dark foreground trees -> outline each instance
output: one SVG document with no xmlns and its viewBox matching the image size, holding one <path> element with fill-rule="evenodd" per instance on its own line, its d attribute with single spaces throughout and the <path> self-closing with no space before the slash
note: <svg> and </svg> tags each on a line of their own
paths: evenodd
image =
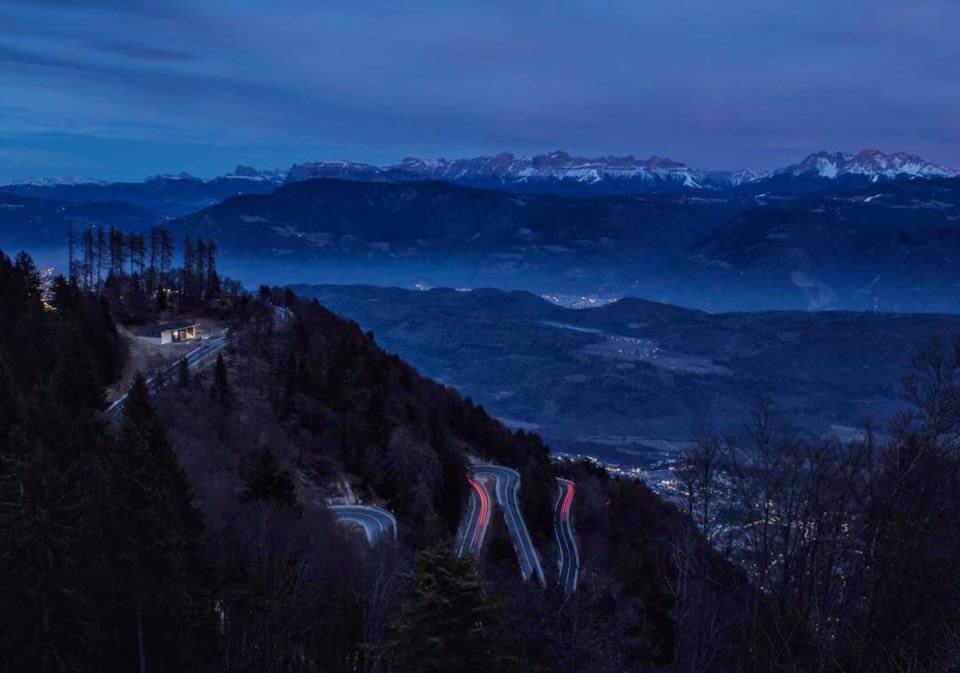
<svg viewBox="0 0 960 673">
<path fill-rule="evenodd" d="M 860 439 L 844 446 L 834 440 L 801 438 L 789 432 L 785 423 L 767 405 L 758 405 L 744 431 L 725 438 L 709 435 L 686 457 L 681 471 L 692 517 L 732 559 L 744 565 L 761 594 L 743 634 L 752 658 L 767 671 L 787 666 L 797 670 L 929 671 L 936 673 L 960 668 L 960 572 L 960 526 L 960 343 L 947 344 L 935 338 L 914 360 L 914 373 L 903 384 L 910 407 L 885 427 L 867 425 Z"/>
<path fill-rule="evenodd" d="M 47 305 L 26 257 L 14 264 L 0 255 L 0 377 L 3 391 L 0 395 L 0 644 L 5 670 L 56 671 L 173 671 L 204 664 L 215 652 L 213 607 L 203 544 L 203 526 L 186 481 L 166 437 L 164 426 L 151 408 L 142 376 L 133 386 L 119 437 L 110 433 L 96 417 L 102 388 L 115 374 L 120 353 L 113 324 L 103 302 L 85 295 L 63 279 L 56 280 Z"/>
<path fill-rule="evenodd" d="M 960 475 L 960 347 L 935 342 L 919 356 L 905 390 L 914 410 L 849 445 L 795 437 L 768 407 L 759 407 L 743 432 L 728 436 L 707 430 L 678 472 L 688 499 L 681 510 L 667 505 L 640 482 L 616 478 L 589 464 L 550 466 L 545 445 L 535 435 L 508 432 L 476 405 L 424 379 L 367 335 L 314 303 L 297 306 L 290 330 L 274 333 L 262 305 L 248 299 L 237 322 L 250 324 L 236 346 L 244 366 L 231 369 L 228 404 L 218 404 L 209 390 L 226 389 L 225 361 L 201 381 L 148 396 L 142 376 L 135 380 L 120 427 L 108 427 L 96 410 L 123 357 L 107 305 L 61 278 L 45 297 L 29 257 L 0 258 L 0 670 L 53 672 L 208 671 L 237 672 L 574 671 L 925 672 L 957 671 L 960 624 Z M 511 464 L 523 472 L 525 510 L 547 567 L 552 557 L 553 468 L 576 479 L 575 521 L 584 571 L 574 596 L 520 582 L 508 542 L 498 564 L 494 545 L 479 570 L 449 551 L 462 508 L 467 454 Z M 345 473 L 357 495 L 387 504 L 401 519 L 400 543 L 373 548 L 337 526 L 308 482 Z M 495 545 L 501 520 L 489 532 Z"/>
<path fill-rule="evenodd" d="M 122 644 L 120 655 L 132 669 L 135 661 L 141 672 L 180 670 L 211 660 L 215 623 L 212 569 L 205 555 L 202 518 L 193 504 L 190 488 L 167 438 L 163 422 L 152 409 L 144 376 L 138 374 L 127 397 L 118 445 L 110 458 L 109 495 L 112 507 L 109 516 L 110 527 L 106 535 L 114 565 L 112 569 L 119 590 L 118 604 L 113 611 L 117 641 Z"/>
<path fill-rule="evenodd" d="M 448 671 L 480 671 L 500 670 L 499 662 L 510 655 L 500 649 L 495 610 L 478 578 L 473 560 L 457 558 L 446 544 L 435 544 L 418 555 L 416 572 L 412 576 L 408 599 L 391 621 L 392 634 L 386 650 L 399 673 L 442 673 Z"/>
</svg>

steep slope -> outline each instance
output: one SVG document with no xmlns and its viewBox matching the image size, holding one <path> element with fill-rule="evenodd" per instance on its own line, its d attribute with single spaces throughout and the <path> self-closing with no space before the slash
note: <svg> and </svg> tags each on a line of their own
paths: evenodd
<svg viewBox="0 0 960 673">
<path fill-rule="evenodd" d="M 700 267 L 700 273 L 718 279 L 718 293 L 738 296 L 747 304 L 767 298 L 766 306 L 824 308 L 845 307 L 894 311 L 926 310 L 957 311 L 960 283 L 955 266 L 960 257 L 960 181 L 953 179 L 891 183 L 874 187 L 860 187 L 830 195 L 785 200 L 761 199 L 758 207 L 742 211 L 691 249 L 691 260 Z M 772 296 L 787 300 L 782 303 L 768 302 Z"/>
</svg>

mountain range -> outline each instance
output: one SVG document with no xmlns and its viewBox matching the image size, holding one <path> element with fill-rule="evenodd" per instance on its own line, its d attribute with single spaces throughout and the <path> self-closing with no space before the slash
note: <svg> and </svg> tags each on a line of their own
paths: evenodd
<svg viewBox="0 0 960 673">
<path fill-rule="evenodd" d="M 632 156 L 592 158 L 575 157 L 561 151 L 530 157 L 517 156 L 507 153 L 470 159 L 428 161 L 409 157 L 395 165 L 380 167 L 355 162 L 315 162 L 295 165 L 287 172 L 286 181 L 291 182 L 322 177 L 329 178 L 385 181 L 438 180 L 479 187 L 498 188 L 533 193 L 586 194 L 625 194 L 661 191 L 681 191 L 718 190 L 779 186 L 788 181 L 792 189 L 813 189 L 822 185 L 822 180 L 838 180 L 846 183 L 956 177 L 958 172 L 914 155 L 902 153 L 885 154 L 876 150 L 865 150 L 855 155 L 838 152 L 821 152 L 810 155 L 801 161 L 772 172 L 696 169 L 679 162 L 656 156 L 641 160 Z"/>
<path fill-rule="evenodd" d="M 247 283 L 308 282 L 518 288 L 541 293 L 631 295 L 708 310 L 835 309 L 898 311 L 960 311 L 960 282 L 955 265 L 960 256 L 960 181 L 953 171 L 911 155 L 862 152 L 856 155 L 823 152 L 766 176 L 700 173 L 664 158 L 583 160 L 560 153 L 525 159 L 510 155 L 470 160 L 428 162 L 410 159 L 388 168 L 345 162 L 297 165 L 288 171 L 261 171 L 240 165 L 233 173 L 206 181 L 188 175 L 156 176 L 140 183 L 23 183 L 0 187 L 0 247 L 52 251 L 43 261 L 57 265 L 68 226 L 112 225 L 126 231 L 142 231 L 161 222 L 179 237 L 204 236 L 217 240 L 225 272 Z M 701 186 L 723 179 L 728 188 Z M 678 189 L 653 189 L 657 181 Z"/>
<path fill-rule="evenodd" d="M 906 180 L 958 177 L 959 172 L 913 154 L 864 150 L 858 153 L 816 152 L 800 161 L 773 171 L 699 169 L 657 155 L 642 160 L 633 156 L 585 158 L 559 151 L 533 156 L 520 156 L 508 153 L 472 158 L 427 160 L 409 157 L 396 164 L 381 166 L 351 161 L 318 161 L 296 164 L 287 169 L 261 170 L 240 164 L 233 172 L 207 180 L 186 174 L 153 176 L 141 183 L 120 182 L 114 183 L 78 178 L 23 180 L 0 185 L 0 190 L 27 196 L 65 200 L 127 201 L 177 217 L 237 194 L 262 193 L 284 184 L 320 178 L 373 182 L 403 182 L 437 180 L 468 186 L 523 192 L 565 195 L 624 195 L 663 192 L 697 193 L 736 190 L 752 193 L 773 192 L 807 192 L 829 189 L 838 184 L 851 185 Z"/>
<path fill-rule="evenodd" d="M 681 194 L 581 198 L 523 194 L 464 187 L 444 182 L 387 183 L 318 179 L 286 185 L 267 195 L 243 195 L 169 223 L 180 233 L 211 237 L 238 260 L 236 270 L 294 282 L 370 283 L 383 285 L 522 288 L 541 293 L 631 295 L 708 310 L 829 309 L 904 311 L 960 311 L 960 282 L 955 265 L 960 256 L 960 179 L 900 181 L 783 197 L 727 193 L 710 198 Z"/>
</svg>

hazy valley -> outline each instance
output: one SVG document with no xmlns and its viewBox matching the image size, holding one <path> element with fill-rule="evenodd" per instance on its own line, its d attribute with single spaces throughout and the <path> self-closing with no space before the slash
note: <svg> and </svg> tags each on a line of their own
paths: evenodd
<svg viewBox="0 0 960 673">
<path fill-rule="evenodd" d="M 559 450 L 590 453 L 624 464 L 649 459 L 648 452 L 683 448 L 704 424 L 735 432 L 754 404 L 767 399 L 796 431 L 814 436 L 833 435 L 846 441 L 858 434 L 863 420 L 885 418 L 904 406 L 899 385 L 918 349 L 935 333 L 946 337 L 960 332 L 960 317 L 949 315 L 908 315 L 841 312 L 773 312 L 713 314 L 628 298 L 595 309 L 564 309 L 528 293 L 491 290 L 459 291 L 448 289 L 417 291 L 359 286 L 293 286 L 299 295 L 313 298 L 376 334 L 380 342 L 418 367 L 422 373 L 452 385 L 497 416 L 543 435 Z"/>
</svg>

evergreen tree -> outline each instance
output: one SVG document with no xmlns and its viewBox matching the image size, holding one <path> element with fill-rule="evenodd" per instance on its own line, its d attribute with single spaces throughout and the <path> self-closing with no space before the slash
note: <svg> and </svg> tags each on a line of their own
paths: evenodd
<svg viewBox="0 0 960 673">
<path fill-rule="evenodd" d="M 162 237 L 159 227 L 153 227 L 150 232 L 149 259 L 149 263 L 147 275 L 147 293 L 152 293 L 159 283 L 159 266 L 161 258 L 161 243 Z"/>
<path fill-rule="evenodd" d="M 215 635 L 211 577 L 203 552 L 203 524 L 199 511 L 194 507 L 189 485 L 167 438 L 165 425 L 152 408 L 145 378 L 138 373 L 126 399 L 118 451 L 112 456 L 113 494 L 113 525 L 109 538 L 119 543 L 114 571 L 119 581 L 120 598 L 115 615 L 117 638 L 121 646 L 120 659 L 127 661 L 127 670 L 154 671 L 197 670 L 208 659 Z"/>
<path fill-rule="evenodd" d="M 4 413 L 4 428 L 0 446 L 0 601 L 0 654 L 3 670 L 49 672 L 98 670 L 99 649 L 104 640 L 96 619 L 106 583 L 96 558 L 98 534 L 97 486 L 93 476 L 90 447 L 80 439 L 90 439 L 89 417 L 67 412 L 56 403 L 57 390 L 49 388 L 24 400 L 20 420 Z"/>
<path fill-rule="evenodd" d="M 218 354 L 215 365 L 214 372 L 213 393 L 221 403 L 225 403 L 229 396 L 229 389 L 226 366 L 222 356 L 222 354 Z"/>
<path fill-rule="evenodd" d="M 293 505 L 297 502 L 294 482 L 290 471 L 281 469 L 273 453 L 269 447 L 265 447 L 257 456 L 246 472 L 245 481 L 245 489 L 241 497 L 246 501 L 273 500 L 282 505 Z"/>
<path fill-rule="evenodd" d="M 390 622 L 392 637 L 386 646 L 398 673 L 445 673 L 449 671 L 488 672 L 499 668 L 490 664 L 498 654 L 493 637 L 495 633 L 495 612 L 476 574 L 473 559 L 460 559 L 443 543 L 434 545 L 419 554 L 416 574 L 412 578 L 410 596 Z"/>
<path fill-rule="evenodd" d="M 207 282 L 207 264 L 208 258 L 206 241 L 198 237 L 196 242 L 194 268 L 195 294 L 198 300 L 205 291 Z"/>
<path fill-rule="evenodd" d="M 206 252 L 207 256 L 206 267 L 207 274 L 206 285 L 206 295 L 207 299 L 214 299 L 219 296 L 221 289 L 221 284 L 219 276 L 216 269 L 216 245 L 212 239 L 207 241 Z"/>
<path fill-rule="evenodd" d="M 41 298 L 41 281 L 40 274 L 35 265 L 30 255 L 24 251 L 22 251 L 16 255 L 15 268 L 19 281 L 19 285 L 25 300 L 29 302 L 39 302 Z"/>
<path fill-rule="evenodd" d="M 196 278 L 196 258 L 194 248 L 190 237 L 184 237 L 183 242 L 183 262 L 181 276 L 181 301 L 186 304 L 192 303 L 194 299 L 195 284 Z"/>
<path fill-rule="evenodd" d="M 188 388 L 190 383 L 189 370 L 189 365 L 185 356 L 179 360 L 178 367 L 178 385 L 182 388 Z"/>
<path fill-rule="evenodd" d="M 159 240 L 160 246 L 159 253 L 159 266 L 160 282 L 164 284 L 167 280 L 167 276 L 172 266 L 174 250 L 173 234 L 167 229 L 159 228 Z"/>
<path fill-rule="evenodd" d="M 166 289 L 162 285 L 157 287 L 155 306 L 157 312 L 162 312 L 166 310 L 168 306 Z"/>
</svg>

